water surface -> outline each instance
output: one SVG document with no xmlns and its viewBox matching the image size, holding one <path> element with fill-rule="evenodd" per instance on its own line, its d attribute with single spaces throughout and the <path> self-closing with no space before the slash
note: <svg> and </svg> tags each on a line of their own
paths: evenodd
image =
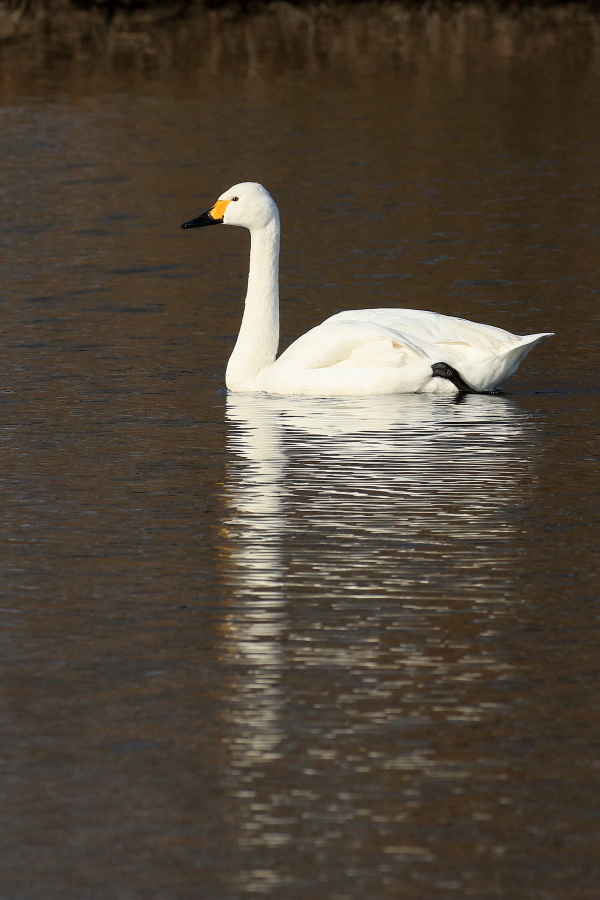
<svg viewBox="0 0 600 900">
<path fill-rule="evenodd" d="M 2 563 L 2 896 L 16 900 L 228 900 L 255 895 L 279 900 L 464 897 L 515 900 L 586 900 L 598 896 L 598 681 L 597 496 L 600 95 L 597 32 L 576 28 L 567 41 L 494 43 L 434 42 L 440 23 L 417 37 L 407 32 L 404 55 L 336 44 L 331 56 L 235 56 L 238 66 L 166 48 L 155 67 L 61 61 L 2 72 L 2 411 L 0 439 Z M 407 397 L 340 401 L 226 396 L 223 371 L 240 321 L 249 241 L 239 228 L 181 232 L 177 225 L 206 208 L 229 184 L 248 179 L 265 183 L 282 212 L 282 344 L 339 309 L 402 305 L 468 317 L 523 333 L 553 330 L 557 335 L 535 349 L 500 397 Z"/>
</svg>

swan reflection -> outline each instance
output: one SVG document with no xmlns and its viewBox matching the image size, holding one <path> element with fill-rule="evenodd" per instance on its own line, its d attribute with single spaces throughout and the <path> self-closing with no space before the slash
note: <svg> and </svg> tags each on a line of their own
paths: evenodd
<svg viewBox="0 0 600 900">
<path fill-rule="evenodd" d="M 381 576 L 405 584 L 407 573 L 395 566 L 383 573 L 382 559 L 429 547 L 439 566 L 450 550 L 460 568 L 467 561 L 454 553 L 458 544 L 479 539 L 490 545 L 510 539 L 516 524 L 510 513 L 529 463 L 518 450 L 528 421 L 515 402 L 503 397 L 470 396 L 461 401 L 419 395 L 331 401 L 233 394 L 228 401 L 230 463 L 227 488 L 228 580 L 237 593 L 282 599 L 291 583 L 302 581 L 299 569 L 319 574 L 320 581 L 312 587 L 330 589 L 340 577 L 366 579 L 379 590 Z M 481 558 L 482 568 L 491 561 Z"/>
<path fill-rule="evenodd" d="M 388 729 L 427 721 L 430 696 L 419 700 L 417 672 L 436 671 L 436 710 L 446 705 L 454 717 L 477 719 L 483 707 L 470 707 L 444 660 L 443 630 L 438 623 L 458 599 L 460 608 L 483 609 L 486 627 L 508 602 L 515 569 L 515 543 L 523 494 L 531 482 L 531 423 L 517 403 L 505 397 L 467 396 L 461 403 L 446 397 L 412 396 L 341 400 L 232 395 L 227 402 L 228 462 L 221 547 L 222 577 L 232 598 L 222 642 L 234 673 L 229 689 L 228 738 L 234 785 L 249 802 L 240 812 L 240 845 L 275 847 L 293 838 L 271 802 L 256 805 L 252 799 L 264 775 L 264 766 L 289 755 L 286 705 L 294 694 L 288 682 L 289 673 L 333 666 L 360 681 L 367 670 L 372 686 L 361 685 L 362 696 L 376 696 L 378 673 L 402 670 L 406 679 L 415 678 L 410 701 L 398 697 L 394 707 L 361 713 L 352 711 L 357 687 L 336 697 L 337 734 L 348 734 L 359 720 Z M 411 748 L 402 754 L 396 749 L 384 766 L 402 771 L 418 768 L 429 776 L 438 770 L 438 763 Z M 483 660 L 480 666 L 505 664 Z"/>
</svg>

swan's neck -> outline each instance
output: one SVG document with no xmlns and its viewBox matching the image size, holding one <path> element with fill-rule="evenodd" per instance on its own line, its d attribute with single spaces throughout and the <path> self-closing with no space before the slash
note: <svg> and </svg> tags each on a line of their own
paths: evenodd
<svg viewBox="0 0 600 900">
<path fill-rule="evenodd" d="M 278 218 L 274 217 L 266 226 L 251 231 L 250 267 L 244 313 L 238 338 L 227 366 L 226 381 L 228 389 L 236 391 L 252 390 L 254 378 L 275 361 L 279 338 L 279 295 L 278 282 L 280 227 Z"/>
</svg>

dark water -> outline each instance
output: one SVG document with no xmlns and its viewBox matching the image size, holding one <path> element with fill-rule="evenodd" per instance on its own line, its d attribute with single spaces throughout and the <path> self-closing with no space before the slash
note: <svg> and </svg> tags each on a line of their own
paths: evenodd
<svg viewBox="0 0 600 900">
<path fill-rule="evenodd" d="M 3 81 L 1 124 L 2 405 L 0 432 L 2 564 L 0 896 L 5 900 L 234 900 L 252 894 L 286 900 L 501 898 L 508 900 L 591 900 L 600 894 L 598 506 L 598 302 L 600 295 L 600 56 L 592 32 L 547 55 L 492 52 L 485 42 L 465 55 L 416 51 L 406 65 L 278 65 L 201 68 L 172 56 L 162 70 L 55 66 Z M 555 331 L 557 336 L 536 348 L 501 397 L 405 397 L 334 402 L 225 395 L 224 368 L 240 319 L 249 241 L 239 228 L 182 233 L 178 224 L 203 210 L 230 184 L 247 179 L 263 181 L 280 205 L 283 220 L 282 309 L 284 343 L 338 309 L 390 305 L 430 308 L 523 332 Z"/>
</svg>

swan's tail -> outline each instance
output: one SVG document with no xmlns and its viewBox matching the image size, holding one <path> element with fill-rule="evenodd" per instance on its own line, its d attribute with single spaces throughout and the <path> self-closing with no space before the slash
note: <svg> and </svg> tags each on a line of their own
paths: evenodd
<svg viewBox="0 0 600 900">
<path fill-rule="evenodd" d="M 545 337 L 549 336 L 553 336 L 554 333 L 537 333 L 539 334 L 528 335 L 521 337 L 516 345 L 500 353 L 499 356 L 515 367 L 510 372 L 512 375 L 521 362 L 529 353 L 537 343 Z"/>
<path fill-rule="evenodd" d="M 545 337 L 552 336 L 553 333 L 541 333 L 520 337 L 516 344 L 501 352 L 498 356 L 492 379 L 494 383 L 485 389 L 492 390 L 499 386 L 506 380 L 515 373 L 523 359 L 528 355 L 535 345 Z"/>
<path fill-rule="evenodd" d="M 433 374 L 451 381 L 460 392 L 491 392 L 497 389 L 512 375 L 516 372 L 521 362 L 541 339 L 551 335 L 551 333 L 541 333 L 515 338 L 512 345 L 494 355 L 492 359 L 487 359 L 476 365 L 468 365 L 467 361 L 458 366 L 458 370 L 444 363 L 436 363 L 432 368 Z"/>
</svg>

